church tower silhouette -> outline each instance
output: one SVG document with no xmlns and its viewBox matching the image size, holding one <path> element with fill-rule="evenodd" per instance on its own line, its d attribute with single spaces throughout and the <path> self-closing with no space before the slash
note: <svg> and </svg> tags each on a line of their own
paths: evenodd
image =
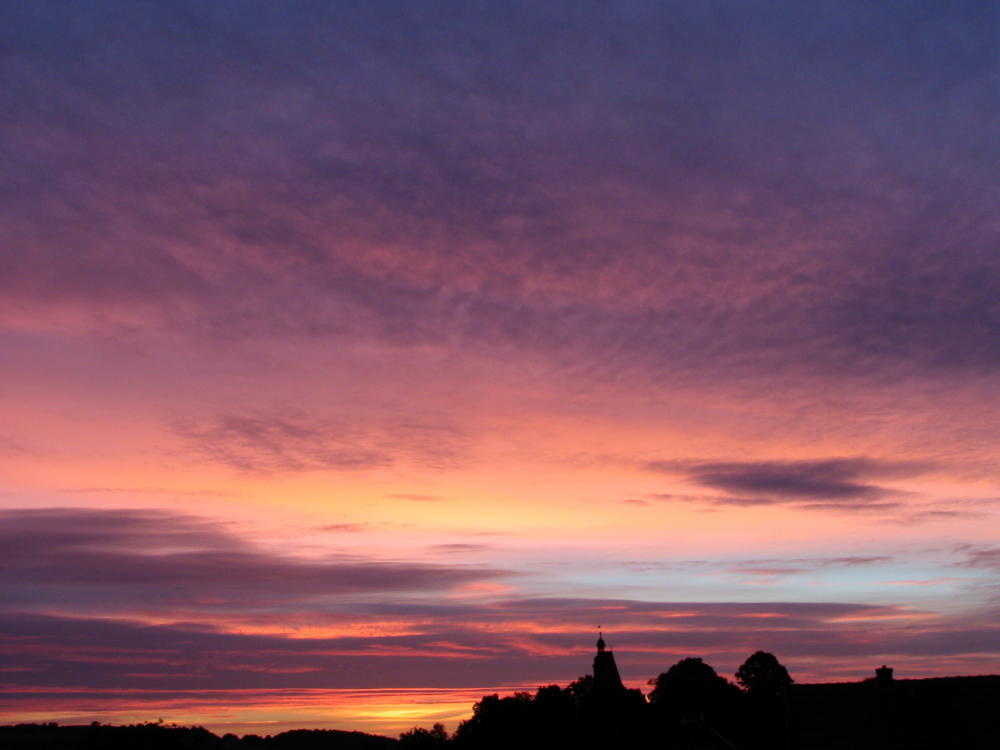
<svg viewBox="0 0 1000 750">
<path fill-rule="evenodd" d="M 605 694 L 625 691 L 612 651 L 606 648 L 606 644 L 603 638 L 603 633 L 599 630 L 599 638 L 596 645 L 597 649 L 593 664 L 594 690 Z"/>
</svg>

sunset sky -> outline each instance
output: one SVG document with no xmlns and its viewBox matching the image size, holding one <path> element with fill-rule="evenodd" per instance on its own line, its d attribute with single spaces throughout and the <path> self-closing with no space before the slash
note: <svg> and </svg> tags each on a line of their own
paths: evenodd
<svg viewBox="0 0 1000 750">
<path fill-rule="evenodd" d="M 773 651 L 798 682 L 864 679 L 885 662 L 901 677 L 1000 673 L 1000 3 L 975 1 L 407 2 L 7 0 L 0 15 L 0 722 L 171 721 L 242 733 L 324 726 L 387 733 L 442 720 L 451 731 L 482 694 L 567 682 L 589 671 L 599 624 L 634 688 L 686 656 L 701 656 L 726 677 L 755 649 Z"/>
</svg>

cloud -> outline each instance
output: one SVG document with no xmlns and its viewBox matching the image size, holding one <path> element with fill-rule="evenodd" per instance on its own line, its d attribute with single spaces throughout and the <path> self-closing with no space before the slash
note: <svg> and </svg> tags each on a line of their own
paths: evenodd
<svg viewBox="0 0 1000 750">
<path fill-rule="evenodd" d="M 339 523 L 320 526 L 317 530 L 326 532 L 341 533 L 358 533 L 369 529 L 371 525 L 366 523 Z"/>
<path fill-rule="evenodd" d="M 833 459 L 822 461 L 705 463 L 686 466 L 684 470 L 689 479 L 699 484 L 732 492 L 759 492 L 780 497 L 805 498 L 864 498 L 880 493 L 879 488 L 855 482 L 855 478 L 867 473 L 874 463 L 865 459 Z M 678 465 L 664 462 L 652 462 L 646 465 L 650 471 L 677 471 Z"/>
<path fill-rule="evenodd" d="M 270 608 L 334 607 L 346 597 L 383 592 L 442 591 L 462 584 L 496 578 L 502 572 L 490 569 L 389 561 L 344 554 L 314 559 L 277 554 L 256 548 L 218 523 L 163 511 L 104 511 L 58 508 L 37 510 L 9 510 L 0 512 L 0 588 L 5 609 L 110 612 L 141 610 L 165 612 L 252 611 Z"/>
<path fill-rule="evenodd" d="M 33 668 L 31 672 L 5 674 L 9 685 L 140 690 L 266 688 L 467 687 L 471 685 L 567 681 L 587 670 L 596 634 L 593 626 L 601 621 L 615 649 L 625 678 L 644 681 L 685 656 L 698 653 L 729 674 L 748 655 L 759 648 L 773 651 L 801 678 L 799 670 L 854 669 L 860 677 L 883 658 L 906 659 L 913 667 L 930 658 L 958 658 L 987 670 L 1000 659 L 996 626 L 971 620 L 935 618 L 901 607 L 825 602 L 647 602 L 619 599 L 541 598 L 448 603 L 369 603 L 383 620 L 365 623 L 355 611 L 356 628 L 346 627 L 341 635 L 250 633 L 189 624 L 149 625 L 134 620 L 0 613 L 0 634 L 9 666 Z M 382 633 L 395 616 L 410 624 L 402 634 Z"/>
<path fill-rule="evenodd" d="M 32 509 L 1 509 L 0 514 L 4 524 L 0 528 L 0 553 L 11 556 L 11 560 L 34 555 L 40 558 L 42 550 L 56 554 L 63 550 L 82 550 L 137 551 L 211 549 L 229 552 L 241 549 L 244 543 L 228 530 L 226 524 L 188 515 L 152 509 L 101 510 L 57 507 Z"/>
<path fill-rule="evenodd" d="M 686 560 L 674 561 L 646 560 L 632 560 L 622 562 L 623 566 L 631 570 L 638 572 L 645 572 L 663 570 L 683 570 L 709 565 L 708 561 L 700 560 L 684 561 Z"/>
<path fill-rule="evenodd" d="M 6 177 L 13 188 L 2 195 L 8 230 L 2 319 L 12 326 L 101 329 L 154 338 L 165 330 L 198 341 L 250 340 L 277 333 L 350 343 L 377 341 L 405 348 L 444 345 L 495 356 L 512 347 L 586 368 L 592 378 L 757 379 L 844 376 L 860 380 L 981 371 L 1000 361 L 1000 275 L 991 226 L 994 140 L 987 124 L 997 109 L 990 23 L 968 8 L 939 7 L 917 17 L 899 9 L 783 8 L 770 15 L 732 5 L 717 22 L 682 4 L 603 8 L 564 3 L 555 11 L 521 3 L 510 13 L 457 14 L 450 3 L 423 3 L 421 8 L 271 9 L 260 3 L 245 15 L 195 3 L 147 8 L 141 19 L 127 2 L 99 23 L 86 6 L 67 11 L 4 9 L 18 39 L 3 96 Z M 866 66 L 844 66 L 839 56 L 847 39 Z M 365 455 L 320 459 L 323 464 L 372 460 Z"/>
<path fill-rule="evenodd" d="M 772 499 L 761 497 L 747 497 L 722 495 L 689 494 L 667 493 L 649 493 L 646 495 L 649 499 L 665 502 L 701 503 L 716 506 L 725 506 L 748 507 L 771 505 L 776 502 Z"/>
<path fill-rule="evenodd" d="M 854 510 L 889 511 L 902 507 L 903 503 L 885 498 L 898 498 L 908 493 L 875 484 L 871 479 L 909 477 L 930 471 L 932 465 L 913 462 L 883 461 L 867 458 L 833 458 L 822 460 L 785 461 L 727 462 L 651 461 L 642 466 L 646 471 L 680 476 L 689 481 L 728 494 L 720 495 L 650 494 L 653 499 L 746 507 L 785 504 L 816 510 Z"/>
<path fill-rule="evenodd" d="M 893 557 L 880 555 L 865 556 L 809 557 L 764 558 L 743 560 L 671 560 L 667 561 L 651 560 L 625 561 L 621 563 L 624 567 L 637 572 L 666 571 L 690 571 L 696 569 L 706 572 L 720 570 L 724 572 L 751 575 L 788 575 L 811 572 L 832 567 L 861 567 L 884 564 L 893 561 Z"/>
<path fill-rule="evenodd" d="M 960 577 L 937 577 L 939 578 L 923 579 L 891 580 L 882 582 L 886 585 L 895 586 L 918 586 L 922 587 L 927 586 L 940 586 L 963 582 L 967 580 Z"/>
<path fill-rule="evenodd" d="M 183 453 L 190 458 L 223 465 L 242 472 L 257 474 L 291 473 L 313 471 L 367 471 L 393 466 L 400 462 L 438 469 L 452 468 L 459 462 L 465 439 L 460 431 L 451 426 L 416 422 L 385 423 L 381 418 L 337 419 L 295 410 L 281 412 L 221 413 L 202 418 L 178 417 L 172 423 L 173 432 L 183 440 Z"/>
<path fill-rule="evenodd" d="M 820 558 L 816 561 L 823 565 L 832 565 L 849 567 L 862 566 L 890 562 L 893 558 L 889 556 L 880 556 L 844 556 L 829 558 Z"/>
<path fill-rule="evenodd" d="M 58 491 L 69 494 L 102 495 L 127 495 L 139 497 L 146 496 L 208 497 L 241 497 L 239 493 L 221 490 L 189 490 L 164 487 L 118 487 L 109 486 L 105 487 L 91 487 L 63 488 Z"/>
<path fill-rule="evenodd" d="M 8 437 L 0 436 L 0 457 L 11 456 L 21 456 L 31 452 L 29 448 L 20 441 Z"/>
<path fill-rule="evenodd" d="M 725 572 L 740 575 L 773 578 L 807 573 L 830 568 L 851 568 L 878 565 L 890 562 L 894 558 L 887 556 L 843 556 L 839 557 L 819 557 L 811 558 L 791 557 L 787 558 L 747 560 L 735 562 L 725 567 Z"/>
<path fill-rule="evenodd" d="M 262 473 L 317 470 L 348 470 L 367 469 L 389 465 L 393 459 L 388 453 L 353 441 L 345 426 L 335 421 L 310 419 L 300 414 L 286 415 L 272 414 L 253 416 L 230 414 L 221 414 L 204 421 L 178 421 L 173 428 L 186 442 L 189 453 L 207 461 L 224 464 L 245 472 Z"/>
<path fill-rule="evenodd" d="M 965 553 L 965 560 L 960 563 L 961 567 L 996 569 L 1000 571 L 1000 547 L 973 546 L 969 545 L 961 548 Z"/>
<path fill-rule="evenodd" d="M 958 501 L 943 499 L 939 501 L 922 506 L 909 505 L 906 513 L 898 515 L 893 521 L 903 524 L 916 524 L 939 521 L 947 521 L 955 519 L 985 519 L 990 517 L 985 507 L 994 503 L 994 500 Z"/>
<path fill-rule="evenodd" d="M 803 569 L 795 567 L 764 567 L 742 566 L 727 568 L 727 572 L 742 576 L 746 576 L 766 578 L 779 578 L 791 575 L 799 574 L 805 572 Z"/>
<path fill-rule="evenodd" d="M 437 552 L 454 554 L 456 553 L 481 552 L 490 549 L 490 545 L 483 544 L 463 543 L 444 543 L 440 544 L 432 545 L 430 549 Z"/>
</svg>

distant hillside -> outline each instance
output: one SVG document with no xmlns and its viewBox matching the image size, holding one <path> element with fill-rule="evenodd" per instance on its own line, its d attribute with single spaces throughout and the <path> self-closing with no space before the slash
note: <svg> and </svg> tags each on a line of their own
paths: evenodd
<svg viewBox="0 0 1000 750">
<path fill-rule="evenodd" d="M 256 748 L 262 750 L 388 750 L 397 746 L 398 740 L 366 733 L 331 730 L 293 730 L 270 737 L 247 735 L 242 738 L 229 734 L 220 737 L 200 727 L 189 728 L 148 724 L 128 726 L 95 725 L 85 726 L 59 726 L 55 724 L 23 724 L 14 726 L 0 727 L 0 748 L 7 750 L 236 750 Z"/>
</svg>

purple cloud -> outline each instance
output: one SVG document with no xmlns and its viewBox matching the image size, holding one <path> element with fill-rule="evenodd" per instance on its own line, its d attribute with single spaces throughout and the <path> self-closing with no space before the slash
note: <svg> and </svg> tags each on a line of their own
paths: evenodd
<svg viewBox="0 0 1000 750">
<path fill-rule="evenodd" d="M 16 39 L 3 95 L 6 191 L 0 198 L 8 230 L 2 291 L 26 310 L 71 309 L 92 328 L 152 336 L 166 329 L 196 340 L 233 340 L 279 332 L 348 342 L 373 338 L 401 346 L 447 343 L 492 353 L 510 346 L 589 366 L 592 377 L 684 378 L 711 371 L 716 378 L 835 374 L 860 379 L 959 371 L 979 372 L 1000 360 L 1000 269 L 990 222 L 996 145 L 987 124 L 999 110 L 988 11 L 942 7 L 917 15 L 890 8 L 790 6 L 765 15 L 750 7 L 728 6 L 723 25 L 682 4 L 609 8 L 569 3 L 548 10 L 521 3 L 508 15 L 458 13 L 449 2 L 392 8 L 272 8 L 261 2 L 242 12 L 194 3 L 136 9 L 122 2 L 96 22 L 88 8 L 5 8 L 5 25 Z M 838 55 L 846 39 L 866 66 L 844 66 Z M 366 455 L 326 457 L 333 464 L 378 460 Z"/>
<path fill-rule="evenodd" d="M 826 460 L 731 462 L 651 461 L 642 466 L 648 471 L 679 476 L 702 486 L 727 493 L 723 495 L 703 495 L 652 493 L 649 497 L 659 500 L 704 503 L 709 505 L 747 507 L 780 504 L 793 504 L 799 507 L 816 510 L 851 510 L 890 511 L 903 507 L 903 503 L 885 498 L 896 498 L 907 494 L 872 483 L 873 479 L 916 476 L 929 471 L 933 465 L 913 462 L 883 461 L 866 458 L 835 458 Z"/>
<path fill-rule="evenodd" d="M 4 511 L 0 517 L 0 630 L 8 685 L 42 688 L 123 688 L 135 691 L 436 686 L 447 687 L 571 679 L 586 670 L 595 621 L 609 626 L 630 679 L 647 679 L 688 653 L 703 654 L 729 670 L 758 647 L 779 650 L 792 666 L 826 660 L 879 660 L 895 654 L 916 661 L 927 658 L 1000 660 L 996 628 L 970 618 L 930 619 L 904 607 L 842 602 L 684 602 L 607 599 L 517 597 L 500 599 L 452 600 L 426 596 L 443 588 L 497 578 L 502 570 L 384 561 L 343 555 L 309 559 L 260 551 L 221 524 L 165 511 L 127 511 L 51 508 Z M 843 556 L 785 561 L 786 573 L 824 565 L 852 567 L 885 563 L 883 556 Z M 778 560 L 761 559 L 731 564 L 773 576 Z M 288 637 L 302 623 L 342 632 L 338 635 Z M 449 544 L 434 548 L 444 552 L 474 552 L 479 545 Z M 172 625 L 142 623 L 137 613 L 175 620 Z"/>
<path fill-rule="evenodd" d="M 447 687 L 571 679 L 587 669 L 594 636 L 588 617 L 616 618 L 611 637 L 627 679 L 643 682 L 685 655 L 702 654 L 728 673 L 756 648 L 771 649 L 794 668 L 815 669 L 818 663 L 854 669 L 861 675 L 881 659 L 896 657 L 916 666 L 924 659 L 964 659 L 985 669 L 1000 662 L 998 631 L 995 626 L 960 620 L 898 622 L 909 613 L 900 608 L 828 603 L 685 603 L 543 599 L 424 609 L 425 620 L 414 634 L 290 638 L 278 635 L 249 635 L 184 624 L 148 626 L 134 621 L 0 614 L 0 633 L 9 665 L 26 672 L 7 671 L 7 680 L 35 686 L 114 687 L 138 690 L 286 688 Z M 516 630 L 475 627 L 476 623 L 495 622 L 521 622 Z M 526 613 L 539 614 L 541 629 L 523 625 Z M 558 631 L 544 626 L 557 621 L 565 626 Z M 416 611 L 400 609 L 411 619 Z"/>
<path fill-rule="evenodd" d="M 0 588 L 6 610 L 84 611 L 101 612 L 142 610 L 168 612 L 189 608 L 204 611 L 247 611 L 307 606 L 331 608 L 353 595 L 393 592 L 442 591 L 454 586 L 499 576 L 503 572 L 490 569 L 388 561 L 343 554 L 311 559 L 261 551 L 226 529 L 224 525 L 161 511 L 102 511 L 58 509 L 0 511 Z"/>
</svg>

